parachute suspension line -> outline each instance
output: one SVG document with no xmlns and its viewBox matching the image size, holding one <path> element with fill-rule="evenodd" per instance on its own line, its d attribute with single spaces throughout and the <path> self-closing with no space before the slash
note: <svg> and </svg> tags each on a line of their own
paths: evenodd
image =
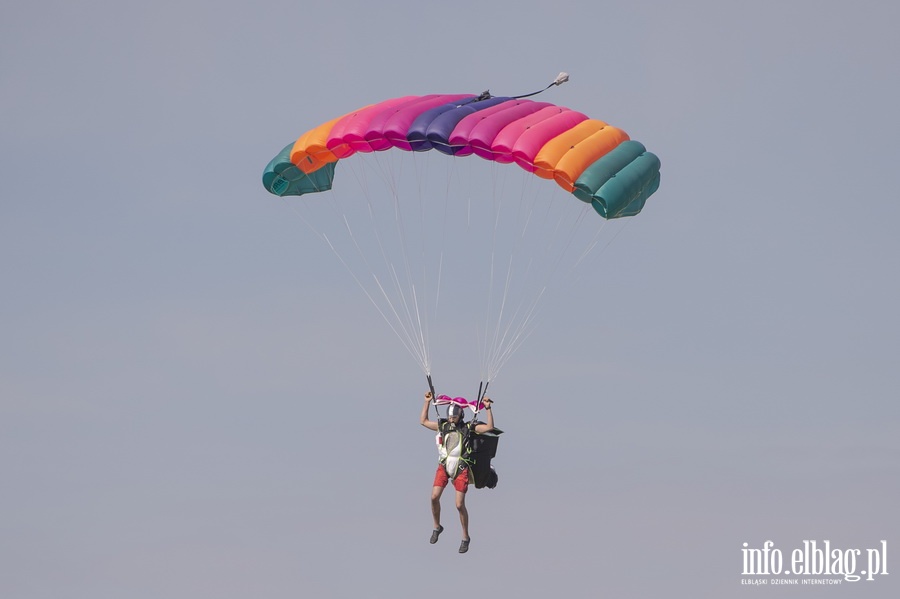
<svg viewBox="0 0 900 599">
<path fill-rule="evenodd" d="M 557 276 L 560 271 L 560 267 L 564 257 L 570 252 L 575 231 L 581 226 L 585 226 L 585 222 L 592 213 L 589 206 L 585 206 L 566 234 L 561 233 L 552 237 L 553 240 L 563 238 L 567 239 L 562 250 L 557 252 L 555 261 L 550 271 L 550 276 L 531 306 L 525 319 L 523 319 L 520 331 L 528 330 L 524 337 L 511 344 L 508 350 L 510 354 L 521 345 L 534 330 L 532 323 L 536 320 L 538 306 L 544 294 L 556 277 L 558 286 L 565 285 L 566 280 L 572 278 L 579 265 L 586 257 L 598 242 L 603 229 L 607 225 L 607 221 L 602 221 L 589 246 L 561 276 Z M 562 228 L 562 220 L 557 223 L 557 231 Z M 608 242 L 604 248 L 609 246 Z"/>
<path fill-rule="evenodd" d="M 341 216 L 345 227 L 362 262 L 371 274 L 373 280 L 389 310 L 393 316 L 392 320 L 342 256 L 332 247 L 347 269 L 407 350 L 419 363 L 425 373 L 429 371 L 428 355 L 420 335 L 413 334 L 418 330 L 409 308 L 409 301 L 395 269 L 384 248 L 384 244 L 377 226 L 369 227 L 374 233 L 380 252 L 388 270 L 395 293 L 399 296 L 400 310 L 371 265 L 366 251 L 360 246 L 347 218 L 347 211 L 339 206 L 339 202 L 334 202 L 335 210 L 341 210 Z M 377 210 L 373 204 L 369 187 L 365 161 L 353 161 L 350 166 L 360 185 L 367 203 L 369 219 L 374 223 Z M 384 169 L 374 169 L 390 187 L 390 180 Z M 363 172 L 354 168 L 358 163 Z M 335 198 L 341 198 L 338 193 Z M 401 310 L 405 316 L 400 315 Z"/>
<path fill-rule="evenodd" d="M 438 313 L 443 277 L 443 271 L 445 254 L 443 249 L 446 247 L 448 215 L 451 198 L 450 198 L 452 186 L 453 175 L 457 170 L 454 168 L 448 169 L 447 176 L 443 192 L 443 209 L 441 221 L 440 240 L 437 244 L 439 254 L 438 261 L 438 269 L 435 292 L 434 305 L 435 313 Z M 456 156 L 453 156 L 453 166 L 455 167 Z"/>
<path fill-rule="evenodd" d="M 518 350 L 536 329 L 536 325 L 539 306 L 549 286 L 549 281 L 542 288 L 526 311 L 526 315 L 522 318 L 515 334 L 505 346 L 504 353 L 497 358 L 497 364 L 501 365 Z M 608 224 L 605 220 L 595 235 L 590 247 L 583 252 L 576 261 L 560 278 L 559 285 L 566 285 L 565 280 L 573 277 L 575 272 L 580 264 L 597 244 L 602 230 Z M 558 255 L 556 265 L 562 261 L 564 252 Z M 611 240 L 603 247 L 604 251 L 611 244 Z M 553 267 L 552 273 L 558 273 L 557 266 Z"/>
<path fill-rule="evenodd" d="M 488 282 L 489 286 L 485 316 L 484 338 L 478 342 L 480 361 L 482 365 L 482 379 L 490 382 L 499 371 L 500 367 L 528 336 L 525 332 L 529 329 L 541 299 L 546 289 L 546 284 L 520 319 L 525 302 L 521 302 L 509 319 L 505 319 L 511 287 L 514 268 L 515 248 L 511 251 L 506 266 L 506 273 L 502 293 L 498 302 L 497 317 L 493 318 L 495 285 L 497 272 L 497 234 L 501 212 L 503 208 L 502 201 L 503 195 L 498 188 L 496 175 L 492 187 L 494 214 L 494 227 L 492 237 Z M 538 91 L 513 97 L 518 99 L 531 97 L 569 80 L 569 75 L 562 71 L 553 82 Z M 528 211 L 519 240 L 524 239 L 532 214 Z M 474 100 L 484 100 L 491 97 L 490 91 L 485 91 Z M 530 277 L 531 261 L 524 272 L 526 280 Z M 491 170 L 496 173 L 496 163 L 491 162 Z M 494 327 L 489 326 L 492 319 L 495 323 Z M 494 332 L 488 333 L 492 327 Z"/>
<path fill-rule="evenodd" d="M 583 211 L 572 226 L 571 230 L 563 231 L 563 220 L 562 216 L 558 219 L 546 250 L 548 254 L 554 254 L 553 247 L 560 238 L 566 239 L 561 250 L 555 250 L 555 259 L 540 283 L 540 290 L 526 310 L 524 315 L 519 321 L 519 325 L 506 348 L 506 354 L 501 360 L 505 361 L 530 335 L 533 330 L 532 324 L 536 319 L 540 305 L 546 291 L 553 283 L 563 259 L 570 251 L 574 232 L 583 220 L 585 212 Z M 548 206 L 548 216 L 552 207 Z"/>
<path fill-rule="evenodd" d="M 512 258 L 510 258 L 510 265 L 504 288 L 503 300 L 494 335 L 494 342 L 492 352 L 492 358 L 489 363 L 491 367 L 487 380 L 493 380 L 502 365 L 518 345 L 518 340 L 530 322 L 532 315 L 536 309 L 540 298 L 543 294 L 543 289 L 527 311 L 524 317 L 520 317 L 524 301 L 520 302 L 513 313 L 508 319 L 501 335 L 500 333 L 503 322 L 504 311 L 511 284 L 512 274 Z"/>
<path fill-rule="evenodd" d="M 397 323 L 403 331 L 405 342 L 411 347 L 417 348 L 415 353 L 424 371 L 428 368 L 426 355 L 422 348 L 421 341 L 416 339 L 412 332 L 416 330 L 412 323 L 412 318 L 410 313 L 407 299 L 394 267 L 384 249 L 384 245 L 377 227 L 372 227 L 382 256 L 394 287 L 395 292 L 399 297 L 405 316 L 405 320 L 398 312 L 397 307 L 369 262 L 365 252 L 358 244 L 355 236 L 351 236 L 358 254 L 372 275 L 372 277 L 382 296 L 387 303 Z M 371 221 L 375 223 L 375 208 L 371 200 L 368 186 L 363 186 L 364 193 L 367 203 L 368 214 Z"/>
<path fill-rule="evenodd" d="M 523 294 L 513 314 L 509 319 L 502 336 L 496 344 L 495 370 L 494 375 L 519 346 L 527 335 L 522 336 L 531 322 L 546 288 L 544 283 L 529 307 L 526 307 L 527 294 Z M 530 202 L 527 196 L 528 188 L 533 185 L 532 179 L 528 178 L 521 188 L 517 204 L 519 208 L 519 220 L 522 224 L 520 233 L 511 251 L 504 293 L 504 306 L 510 294 L 514 271 L 513 256 L 519 253 L 519 248 L 525 244 L 527 233 L 535 213 L 536 204 L 538 200 L 537 195 L 533 193 Z M 534 268 L 534 256 L 532 255 L 522 273 L 522 277 L 526 283 L 535 278 Z M 500 329 L 500 322 L 498 322 L 497 333 Z M 547 214 L 551 212 L 547 207 Z"/>
<path fill-rule="evenodd" d="M 530 293 L 520 294 L 520 298 L 511 315 L 507 316 L 508 308 L 513 294 L 513 281 L 514 275 L 520 286 L 528 286 L 534 279 L 533 267 L 534 263 L 534 255 L 527 260 L 524 269 L 516 267 L 517 257 L 525 242 L 527 233 L 534 213 L 537 197 L 533 196 L 529 203 L 526 192 L 532 184 L 530 177 L 519 187 L 518 200 L 514 205 L 517 209 L 518 215 L 516 220 L 519 224 L 519 234 L 513 237 L 506 266 L 506 271 L 498 315 L 495 321 L 495 327 L 489 358 L 486 363 L 488 369 L 486 379 L 489 382 L 495 378 L 504 363 L 520 344 L 518 340 L 522 339 L 522 331 L 527 328 L 531 320 L 531 313 L 536 309 L 537 301 L 533 302 L 530 308 L 526 309 L 523 317 L 523 309 L 526 305 Z M 542 290 L 535 301 L 543 294 Z"/>
<path fill-rule="evenodd" d="M 391 320 L 384 312 L 379 304 L 366 287 L 349 264 L 344 256 L 336 248 L 329 237 L 312 225 L 308 219 L 292 204 L 288 204 L 292 210 L 316 236 L 320 238 L 331 250 L 378 312 L 401 342 L 404 347 L 416 361 L 423 365 L 422 357 L 416 350 L 415 346 L 405 331 L 399 331 Z"/>
<path fill-rule="evenodd" d="M 444 251 L 446 235 L 447 208 L 449 192 L 449 182 L 444 191 L 444 206 L 442 224 L 438 234 L 433 231 L 428 218 L 430 214 L 427 208 L 436 202 L 428 197 L 429 193 L 426 184 L 430 175 L 430 161 L 425 157 L 419 160 L 418 152 L 410 152 L 416 176 L 415 180 L 417 188 L 418 207 L 420 220 L 418 228 L 422 231 L 421 240 L 421 252 L 422 262 L 421 266 L 423 287 L 423 308 L 425 316 L 422 326 L 426 339 L 426 347 L 429 334 L 428 325 L 432 314 L 429 309 L 433 310 L 433 316 L 438 313 L 443 271 Z M 436 249 L 437 255 L 436 273 L 433 282 L 428 268 L 431 266 L 430 253 Z M 429 296 L 433 295 L 433 303 Z"/>
<path fill-rule="evenodd" d="M 483 346 L 479 342 L 479 352 L 482 364 L 482 380 L 490 380 L 489 365 L 491 356 L 494 352 L 494 348 L 490 346 L 488 340 L 490 336 L 488 332 L 491 328 L 490 323 L 492 318 L 492 314 L 498 234 L 500 217 L 502 210 L 503 198 L 498 189 L 498 178 L 496 164 L 492 162 L 490 168 L 492 175 L 491 191 L 492 195 L 491 199 L 493 210 L 493 226 L 492 230 L 488 279 L 487 303 L 485 309 L 485 317 Z"/>
<path fill-rule="evenodd" d="M 520 321 L 521 310 L 526 301 L 524 295 L 511 316 L 507 319 L 504 327 L 504 318 L 511 290 L 514 271 L 514 259 L 524 241 L 534 210 L 534 203 L 527 202 L 525 196 L 525 185 L 520 188 L 519 199 L 517 204 L 519 216 L 518 220 L 521 224 L 521 231 L 514 241 L 509 256 L 500 307 L 496 323 L 491 351 L 491 357 L 488 361 L 488 369 L 487 378 L 488 382 L 495 377 L 506 358 L 512 353 L 508 350 L 514 345 L 518 345 L 514 342 L 520 335 L 522 327 L 526 326 L 530 318 L 527 316 Z M 534 260 L 532 256 L 528 261 L 522 276 L 527 282 L 530 278 Z M 517 322 L 520 323 L 518 330 L 512 337 L 510 333 Z"/>
<path fill-rule="evenodd" d="M 403 163 L 399 156 L 393 154 L 387 157 L 389 161 L 393 159 L 394 166 L 386 167 L 378 160 L 378 153 L 376 152 L 376 160 L 384 172 L 385 177 L 389 180 L 394 214 L 394 222 L 397 238 L 400 243 L 403 272 L 409 291 L 408 298 L 395 266 L 389 258 L 386 252 L 375 227 L 379 241 L 379 245 L 386 264 L 391 270 L 396 290 L 402 301 L 407 321 L 411 331 L 415 331 L 423 357 L 426 372 L 430 372 L 430 362 L 427 342 L 425 336 L 425 331 L 419 305 L 419 300 L 410 262 L 410 245 L 406 234 L 399 180 L 402 176 Z M 417 193 L 421 209 L 421 193 Z"/>
<path fill-rule="evenodd" d="M 572 224 L 570 234 L 565 236 L 567 240 L 564 245 L 562 251 L 558 253 L 556 262 L 551 272 L 556 273 L 564 255 L 568 254 L 571 248 L 572 242 L 574 238 L 574 232 L 585 222 L 585 217 L 588 213 L 589 207 L 585 205 L 580 214 Z M 556 230 L 560 231 L 563 225 L 562 218 L 560 218 L 556 225 Z M 568 275 L 574 270 L 574 266 L 569 271 Z M 562 234 L 554 236 L 559 238 Z M 598 230 L 602 230 L 603 224 Z"/>
<path fill-rule="evenodd" d="M 520 332 L 510 335 L 514 328 L 523 329 L 530 321 L 529 316 L 521 318 L 522 308 L 525 304 L 527 296 L 523 296 L 511 316 L 507 316 L 507 309 L 512 292 L 513 274 L 521 274 L 526 283 L 531 278 L 530 274 L 533 259 L 528 260 L 524 273 L 515 273 L 516 256 L 524 240 L 532 215 L 534 207 L 524 200 L 525 194 L 522 186 L 519 199 L 515 204 L 519 212 L 520 234 L 514 237 L 509 253 L 497 315 L 493 316 L 492 312 L 494 287 L 498 280 L 495 262 L 492 265 L 490 298 L 486 315 L 486 321 L 495 323 L 493 327 L 486 325 L 482 363 L 483 370 L 482 379 L 488 382 L 492 381 L 498 373 L 502 365 L 519 344 L 516 340 L 521 338 Z M 504 208 L 502 200 L 506 197 L 503 189 L 506 185 L 506 179 L 501 179 L 498 185 L 495 177 L 494 194 L 495 215 L 494 219 L 495 235 L 501 219 L 501 213 Z M 496 243 L 492 251 L 496 257 Z M 493 328 L 493 332 L 489 334 L 489 328 Z"/>
<path fill-rule="evenodd" d="M 420 172 L 418 157 L 413 155 L 413 164 L 415 171 L 418 190 L 417 194 L 419 215 L 419 230 L 423 232 L 421 236 L 421 246 L 419 250 L 422 257 L 421 264 L 422 297 L 421 308 L 425 318 L 419 318 L 419 331 L 426 354 L 430 346 L 429 315 L 429 285 L 430 281 L 426 259 L 428 248 L 428 227 L 426 219 L 426 210 L 427 206 L 422 189 L 423 182 L 427 176 L 427 161 L 424 175 Z M 428 373 L 430 376 L 430 357 Z"/>
<path fill-rule="evenodd" d="M 605 253 L 610 246 L 615 240 L 631 223 L 631 219 L 616 219 L 624 221 L 621 225 L 608 240 L 591 258 L 596 260 Z M 570 271 L 575 270 L 581 262 L 588 258 L 590 254 L 594 252 L 594 248 L 599 244 L 600 238 L 600 231 L 611 223 L 605 219 L 600 229 L 589 247 L 584 252 Z"/>
<path fill-rule="evenodd" d="M 410 289 L 415 315 L 415 329 L 418 333 L 423 352 L 429 365 L 428 371 L 430 372 L 430 362 L 428 358 L 428 344 L 426 340 L 426 330 L 420 310 L 420 303 L 410 262 L 409 243 L 406 234 L 403 215 L 401 208 L 399 191 L 395 189 L 394 194 L 395 220 L 398 238 L 401 242 L 404 272 Z M 426 283 L 427 279 L 423 278 L 422 282 L 423 288 L 421 293 L 426 294 Z M 420 212 L 422 209 L 422 203 L 421 194 L 416 194 L 419 198 Z"/>
<path fill-rule="evenodd" d="M 492 220 L 491 244 L 486 303 L 484 310 L 484 320 L 483 339 L 478 342 L 482 381 L 491 380 L 491 367 L 492 357 L 497 352 L 493 344 L 496 340 L 496 334 L 491 335 L 491 324 L 492 320 L 500 324 L 500 316 L 494 318 L 492 311 L 495 280 L 499 223 L 502 210 L 502 196 L 498 189 L 498 175 L 495 162 L 490 164 L 491 175 L 491 205 L 493 209 Z"/>
<path fill-rule="evenodd" d="M 413 323 L 408 300 L 393 264 L 385 252 L 383 242 L 377 227 L 373 227 L 378 245 L 395 290 L 400 302 L 405 318 L 398 313 L 397 307 L 375 271 L 370 264 L 365 251 L 360 247 L 347 222 L 345 213 L 344 219 L 357 252 L 363 263 L 370 272 L 374 282 L 388 306 L 403 334 L 399 336 L 402 342 L 412 348 L 411 352 L 418 360 L 423 369 L 427 372 L 429 367 L 425 350 L 420 338 L 412 333 L 417 330 Z M 368 188 L 364 188 L 370 217 L 374 221 L 374 208 L 368 193 Z"/>
<path fill-rule="evenodd" d="M 524 343 L 536 328 L 537 316 L 547 291 L 552 285 L 572 276 L 577 267 L 590 253 L 590 248 L 596 246 L 606 222 L 594 233 L 588 249 L 580 254 L 570 268 L 561 268 L 563 262 L 571 262 L 570 256 L 576 257 L 574 242 L 577 232 L 587 226 L 595 226 L 596 220 L 589 220 L 588 215 L 594 213 L 588 204 L 580 210 L 568 203 L 560 210 L 553 206 L 558 202 L 570 202 L 571 198 L 542 192 L 540 180 L 529 177 L 523 180 L 519 201 L 514 204 L 518 208 L 519 236 L 515 238 L 507 264 L 507 269 L 501 295 L 499 288 L 495 291 L 502 298 L 499 302 L 499 316 L 492 321 L 497 325 L 492 334 L 482 341 L 486 355 L 483 359 L 484 380 L 493 381 L 505 363 Z M 534 256 L 517 266 L 519 249 L 528 242 L 526 237 L 532 224 L 539 221 L 549 226 L 546 241 L 537 252 L 524 252 Z M 517 295 L 512 284 L 515 277 L 517 288 L 524 285 L 535 291 Z M 548 258 L 538 271 L 535 267 L 535 258 Z M 491 281 L 492 286 L 500 280 L 495 266 Z M 521 301 L 514 305 L 509 300 L 518 295 Z M 538 215 L 538 202 L 545 202 L 550 197 Z"/>
<path fill-rule="evenodd" d="M 429 163 L 431 153 L 400 152 L 361 153 L 352 160 L 342 161 L 360 183 L 361 190 L 350 191 L 332 190 L 334 201 L 318 204 L 318 210 L 334 210 L 339 219 L 338 235 L 319 233 L 315 219 L 301 219 L 325 242 L 427 376 L 433 374 L 429 327 L 435 314 L 446 311 L 444 295 L 451 292 L 454 307 L 459 293 L 474 309 L 477 352 L 484 384 L 493 382 L 503 366 L 534 332 L 540 310 L 554 281 L 572 276 L 579 265 L 610 245 L 603 246 L 597 224 L 607 225 L 607 221 L 587 217 L 594 209 L 561 193 L 545 179 L 515 176 L 522 173 L 502 163 L 465 160 L 453 156 L 446 162 Z M 491 255 L 457 260 L 467 253 L 448 254 L 449 247 L 472 248 L 471 241 L 489 250 Z M 490 182 L 479 176 L 481 165 L 490 167 Z M 315 214 L 316 204 L 309 203 L 309 216 Z M 449 237 L 452 230 L 466 234 Z M 400 160 L 414 160 L 410 163 L 393 164 Z M 582 246 L 593 236 L 587 250 Z"/>
</svg>

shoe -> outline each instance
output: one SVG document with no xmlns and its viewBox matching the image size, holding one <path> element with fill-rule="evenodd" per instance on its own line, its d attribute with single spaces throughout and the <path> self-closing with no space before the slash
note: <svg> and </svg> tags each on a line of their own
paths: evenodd
<svg viewBox="0 0 900 599">
<path fill-rule="evenodd" d="M 439 525 L 438 529 L 434 529 L 430 538 L 430 542 L 431 544 L 435 544 L 438 540 L 439 536 L 443 531 L 444 530 L 443 526 Z"/>
<path fill-rule="evenodd" d="M 468 550 L 470 539 L 464 539 L 466 540 L 462 540 L 459 549 L 459 553 L 466 553 Z"/>
</svg>

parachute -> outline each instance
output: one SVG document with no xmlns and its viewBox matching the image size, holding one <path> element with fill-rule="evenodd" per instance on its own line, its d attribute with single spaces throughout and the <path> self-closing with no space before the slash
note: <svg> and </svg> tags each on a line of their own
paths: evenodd
<svg viewBox="0 0 900 599">
<path fill-rule="evenodd" d="M 282 150 L 266 165 L 261 182 L 276 197 L 307 196 L 291 206 L 334 252 L 431 381 L 432 321 L 443 306 L 476 305 L 485 315 L 478 317 L 477 345 L 484 391 L 501 367 L 531 333 L 544 294 L 566 272 L 562 256 L 573 256 L 567 265 L 573 268 L 598 246 L 601 227 L 590 223 L 614 221 L 639 214 L 660 183 L 660 160 L 621 129 L 571 109 L 522 97 L 497 97 L 485 94 L 438 94 L 402 96 L 367 105 L 312 128 Z M 490 181 L 482 184 L 475 163 L 488 165 Z M 442 344 L 460 332 L 452 324 L 441 331 Z M 326 232 L 321 223 L 329 209 L 333 209 L 333 227 Z M 444 177 L 435 174 L 437 163 L 445 164 L 450 172 Z M 340 192 L 344 184 L 358 183 L 361 190 Z M 576 230 L 588 232 L 575 250 Z M 351 172 L 335 178 L 338 163 Z M 511 224 L 514 230 L 505 237 L 500 228 Z M 390 236 L 396 236 L 397 252 L 391 246 Z M 462 191 L 450 190 L 451 183 L 463 187 Z M 560 188 L 579 201 L 570 202 Z M 551 189 L 549 200 L 537 198 Z M 598 222 L 587 213 L 604 217 Z M 327 195 L 334 201 L 316 201 Z"/>
<path fill-rule="evenodd" d="M 567 108 L 520 98 L 493 97 L 482 99 L 478 96 L 461 94 L 433 94 L 422 96 L 405 96 L 367 106 L 325 123 L 305 133 L 295 142 L 285 147 L 267 166 L 263 175 L 263 185 L 274 195 L 301 195 L 331 189 L 337 162 L 354 154 L 397 149 L 416 152 L 431 150 L 454 156 L 474 155 L 500 163 L 513 163 L 541 178 L 551 179 L 582 201 L 590 203 L 601 216 L 608 219 L 637 215 L 660 184 L 660 161 L 641 144 L 631 140 L 622 130 Z"/>
</svg>

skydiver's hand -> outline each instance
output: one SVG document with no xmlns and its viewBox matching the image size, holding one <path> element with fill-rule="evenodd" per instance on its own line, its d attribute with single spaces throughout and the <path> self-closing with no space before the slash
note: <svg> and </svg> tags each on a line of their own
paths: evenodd
<svg viewBox="0 0 900 599">
<path fill-rule="evenodd" d="M 485 407 L 485 409 L 491 409 L 491 406 L 493 402 L 490 398 L 487 397 L 483 398 L 482 403 Z"/>
<path fill-rule="evenodd" d="M 425 399 L 426 401 L 430 401 L 433 399 L 433 395 L 431 391 L 425 393 Z"/>
</svg>

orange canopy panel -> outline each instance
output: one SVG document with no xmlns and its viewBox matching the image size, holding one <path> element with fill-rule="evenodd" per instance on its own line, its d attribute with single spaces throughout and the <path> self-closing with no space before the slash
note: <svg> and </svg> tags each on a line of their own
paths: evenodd
<svg viewBox="0 0 900 599">
<path fill-rule="evenodd" d="M 608 125 L 604 121 L 589 119 L 581 122 L 553 138 L 543 145 L 535 157 L 534 162 L 536 175 L 546 179 L 553 179 L 556 166 L 563 156 L 581 142 Z"/>
</svg>

